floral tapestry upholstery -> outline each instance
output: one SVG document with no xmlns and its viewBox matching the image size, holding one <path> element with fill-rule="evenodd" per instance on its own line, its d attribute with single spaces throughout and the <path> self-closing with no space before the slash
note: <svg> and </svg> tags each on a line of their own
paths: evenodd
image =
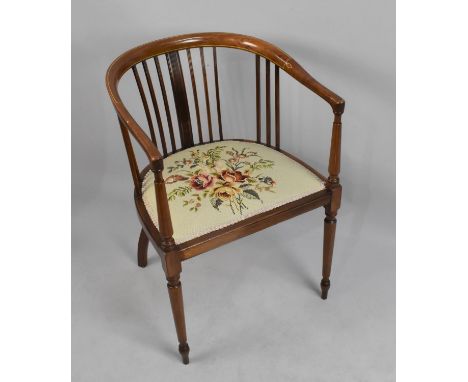
<svg viewBox="0 0 468 382">
<path fill-rule="evenodd" d="M 164 161 L 164 176 L 174 232 L 173 237 L 176 243 L 181 243 L 202 235 L 225 227 L 247 218 L 283 205 L 319 191 L 325 188 L 323 181 L 310 171 L 278 151 L 255 143 L 236 141 L 223 141 L 193 147 L 168 156 Z M 154 186 L 154 174 L 149 170 L 144 180 L 142 190 L 143 200 L 150 217 L 158 228 L 156 202 Z"/>
</svg>

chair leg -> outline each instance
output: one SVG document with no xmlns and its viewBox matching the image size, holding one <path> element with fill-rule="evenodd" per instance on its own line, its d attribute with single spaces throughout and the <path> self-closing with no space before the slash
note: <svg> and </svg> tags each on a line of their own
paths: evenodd
<svg viewBox="0 0 468 382">
<path fill-rule="evenodd" d="M 330 281 L 329 279 L 331 271 L 333 251 L 334 247 L 334 243 L 337 219 L 336 221 L 336 211 L 332 211 L 328 208 L 326 208 L 326 216 L 324 220 L 324 231 L 323 254 L 323 266 L 322 270 L 321 291 L 322 291 L 321 296 L 322 299 L 327 299 L 328 293 L 330 286 Z"/>
<path fill-rule="evenodd" d="M 190 349 L 187 340 L 185 320 L 183 303 L 182 288 L 180 280 L 180 275 L 173 277 L 167 277 L 168 284 L 167 284 L 172 310 L 173 316 L 179 343 L 179 353 L 181 354 L 183 363 L 188 365 L 189 361 L 189 353 Z"/>
<path fill-rule="evenodd" d="M 138 260 L 138 266 L 142 267 L 143 268 L 147 266 L 147 257 L 148 247 L 149 241 L 143 229 L 142 229 L 140 233 L 138 244 L 138 254 L 137 252 Z"/>
</svg>

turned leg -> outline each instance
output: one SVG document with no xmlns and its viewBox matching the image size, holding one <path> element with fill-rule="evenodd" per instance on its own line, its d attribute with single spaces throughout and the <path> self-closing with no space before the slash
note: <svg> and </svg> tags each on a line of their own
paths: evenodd
<svg viewBox="0 0 468 382">
<path fill-rule="evenodd" d="M 149 241 L 143 229 L 142 228 L 140 235 L 138 243 L 138 255 L 137 253 L 138 259 L 138 266 L 143 267 L 143 268 L 147 266 L 147 257 L 148 247 Z"/>
<path fill-rule="evenodd" d="M 323 254 L 323 266 L 322 271 L 321 292 L 322 290 L 321 297 L 323 300 L 327 299 L 328 291 L 330 287 L 330 281 L 329 279 L 331 271 L 332 260 L 336 227 L 337 220 L 336 219 L 336 211 L 332 211 L 328 208 L 326 208 L 326 216 L 324 222 L 324 231 Z"/>
<path fill-rule="evenodd" d="M 189 364 L 189 353 L 190 349 L 187 342 L 186 328 L 185 323 L 184 310 L 183 303 L 182 288 L 179 275 L 167 278 L 168 284 L 167 284 L 172 310 L 173 316 L 179 343 L 179 351 L 182 357 L 183 364 Z"/>
</svg>

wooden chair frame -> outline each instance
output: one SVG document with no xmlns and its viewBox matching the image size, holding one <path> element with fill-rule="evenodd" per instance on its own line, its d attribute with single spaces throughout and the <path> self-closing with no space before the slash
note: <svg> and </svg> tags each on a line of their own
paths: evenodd
<svg viewBox="0 0 468 382">
<path fill-rule="evenodd" d="M 228 33 L 196 33 L 162 39 L 139 46 L 124 53 L 111 64 L 106 75 L 106 85 L 118 118 L 135 187 L 134 196 L 137 211 L 142 227 L 138 244 L 138 265 L 144 268 L 147 264 L 147 251 L 150 240 L 161 259 L 166 278 L 179 345 L 179 350 L 184 364 L 188 364 L 189 358 L 180 275 L 182 270 L 182 262 L 207 251 L 321 206 L 325 208 L 322 279 L 321 284 L 322 298 L 326 300 L 330 284 L 330 276 L 336 224 L 336 216 L 340 205 L 342 188 L 339 182 L 341 139 L 341 118 L 345 104 L 344 100 L 314 79 L 291 57 L 274 45 L 253 37 Z M 200 140 L 203 144 L 197 91 L 192 62 L 191 49 L 199 48 L 203 75 L 209 134 L 209 142 L 213 142 L 213 136 L 204 51 L 208 47 L 212 47 L 215 80 L 219 137 L 223 141 L 216 48 L 232 48 L 246 51 L 255 55 L 256 80 L 256 113 L 257 142 L 273 148 L 288 156 L 307 168 L 326 182 L 326 189 L 282 206 L 180 244 L 174 243 L 172 223 L 163 176 L 163 159 L 175 151 L 195 146 L 193 136 L 185 82 L 183 76 L 179 52 L 185 51 L 190 67 L 193 94 L 195 102 L 197 126 Z M 303 162 L 280 148 L 280 112 L 279 79 L 280 69 L 329 103 L 334 114 L 332 129 L 328 171 L 329 175 L 325 177 Z M 118 90 L 118 84 L 123 75 L 132 69 L 141 97 L 150 130 L 150 136 L 139 126 L 122 102 Z M 141 192 L 142 181 L 149 170 L 154 173 L 159 229 L 153 224 L 143 203 Z M 169 151 L 162 127 L 161 116 L 147 64 L 148 59 L 154 59 L 163 96 L 172 150 Z M 176 147 L 174 130 L 158 56 L 166 57 L 175 104 L 181 147 Z M 260 61 L 263 57 L 265 61 L 266 142 L 262 142 L 261 129 Z M 158 148 L 155 131 L 149 108 L 149 103 L 137 67 L 140 62 L 143 68 L 158 126 L 163 154 Z M 271 115 L 270 63 L 274 63 L 275 95 L 275 144 L 272 146 Z M 149 164 L 140 172 L 133 149 L 130 133 L 146 154 Z"/>
</svg>

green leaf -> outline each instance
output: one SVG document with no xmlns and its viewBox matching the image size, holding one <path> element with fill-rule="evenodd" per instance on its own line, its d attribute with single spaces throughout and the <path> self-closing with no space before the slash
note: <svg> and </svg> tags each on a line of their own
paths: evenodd
<svg viewBox="0 0 468 382">
<path fill-rule="evenodd" d="M 255 199 L 260 200 L 260 198 L 257 192 L 251 189 L 243 189 L 243 195 L 248 199 Z"/>
<path fill-rule="evenodd" d="M 183 197 L 187 195 L 192 190 L 191 187 L 187 186 L 180 186 L 169 192 L 168 196 L 168 200 L 173 201 L 171 200 L 175 200 L 176 197 Z"/>
</svg>

